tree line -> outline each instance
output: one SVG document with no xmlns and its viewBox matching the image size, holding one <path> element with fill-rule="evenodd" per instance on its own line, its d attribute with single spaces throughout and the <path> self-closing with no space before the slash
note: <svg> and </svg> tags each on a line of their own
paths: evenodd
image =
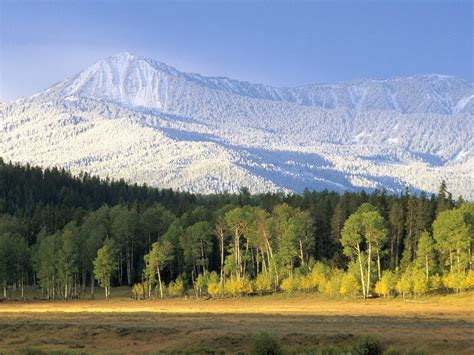
<svg viewBox="0 0 474 355">
<path fill-rule="evenodd" d="M 474 227 L 474 205 L 460 199 L 454 201 L 443 182 L 437 195 L 415 194 L 406 191 L 400 195 L 389 195 L 383 191 L 334 193 L 327 191 L 317 192 L 305 190 L 302 194 L 271 193 L 252 195 L 244 187 L 240 194 L 199 195 L 128 184 L 123 181 L 103 180 L 86 175 L 75 177 L 64 170 L 7 164 L 0 160 L 0 278 L 4 299 L 15 291 L 24 297 L 24 288 L 40 289 L 43 297 L 49 299 L 86 297 L 86 289 L 92 298 L 98 283 L 109 297 L 112 285 L 132 285 L 135 298 L 179 296 L 191 291 L 196 297 L 210 296 L 217 297 L 259 293 L 306 291 L 360 297 L 422 294 L 428 292 L 460 291 L 474 287 L 473 261 Z"/>
</svg>

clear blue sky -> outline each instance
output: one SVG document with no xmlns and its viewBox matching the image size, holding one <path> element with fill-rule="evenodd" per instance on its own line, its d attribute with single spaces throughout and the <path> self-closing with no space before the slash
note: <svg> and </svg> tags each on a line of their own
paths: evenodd
<svg viewBox="0 0 474 355">
<path fill-rule="evenodd" d="M 359 78 L 380 78 L 429 73 L 451 74 L 473 81 L 473 1 L 429 1 L 425 0 L 383 1 L 240 1 L 98 1 L 84 0 L 42 1 L 0 0 L 0 100 L 10 100 L 34 93 L 74 74 L 97 60 L 121 51 L 128 51 L 164 62 L 185 71 L 190 71 L 282 86 L 294 86 L 312 83 L 349 80 Z"/>
</svg>

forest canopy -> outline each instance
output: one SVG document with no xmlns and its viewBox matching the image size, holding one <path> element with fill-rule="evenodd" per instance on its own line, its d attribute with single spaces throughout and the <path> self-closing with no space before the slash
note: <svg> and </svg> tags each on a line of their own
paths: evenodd
<svg viewBox="0 0 474 355">
<path fill-rule="evenodd" d="M 180 296 L 189 291 L 200 297 L 238 296 L 242 294 L 303 291 L 355 297 L 423 294 L 429 292 L 460 291 L 474 287 L 473 255 L 474 237 L 474 204 L 459 199 L 454 201 L 443 181 L 437 195 L 411 194 L 408 190 L 400 195 L 389 195 L 385 191 L 336 193 L 328 191 L 319 192 L 306 190 L 301 194 L 272 193 L 252 195 L 244 188 L 237 194 L 200 195 L 99 178 L 84 174 L 75 177 L 63 169 L 48 169 L 4 163 L 0 159 L 0 280 L 4 299 L 14 290 L 37 289 L 48 299 L 85 297 L 86 286 L 93 298 L 95 284 L 103 287 L 108 298 L 113 285 L 131 285 L 136 298 Z"/>
</svg>

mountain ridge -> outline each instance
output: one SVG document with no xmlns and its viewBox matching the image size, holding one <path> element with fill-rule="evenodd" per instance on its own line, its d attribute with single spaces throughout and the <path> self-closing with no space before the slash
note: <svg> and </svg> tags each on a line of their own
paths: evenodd
<svg viewBox="0 0 474 355">
<path fill-rule="evenodd" d="M 245 185 L 253 192 L 278 191 L 301 191 L 305 188 L 337 190 L 384 189 L 395 194 L 408 186 L 415 190 L 436 191 L 441 180 L 446 180 L 455 193 L 474 199 L 474 145 L 473 124 L 474 92 L 471 83 L 454 77 L 436 75 L 389 79 L 394 86 L 386 86 L 386 81 L 348 82 L 328 91 L 320 85 L 305 92 L 195 74 L 183 73 L 163 63 L 128 54 L 120 54 L 97 62 L 79 73 L 35 95 L 0 106 L 0 156 L 14 161 L 38 164 L 44 167 L 65 166 L 75 173 L 82 171 L 151 185 L 204 193 L 226 191 L 235 192 Z"/>
<path fill-rule="evenodd" d="M 291 102 L 301 105 L 333 109 L 341 106 L 362 111 L 378 109 L 385 110 L 394 110 L 404 113 L 424 113 L 428 112 L 450 114 L 461 112 L 466 109 L 470 113 L 474 112 L 474 85 L 463 79 L 452 76 L 435 74 L 386 79 L 362 79 L 332 83 L 312 84 L 293 87 L 278 87 L 262 84 L 257 84 L 223 77 L 205 76 L 195 73 L 187 73 L 161 62 L 124 52 L 98 61 L 78 74 L 55 85 L 51 89 L 64 87 L 59 94 L 63 96 L 74 95 L 96 98 L 101 97 L 114 102 L 156 108 L 161 108 L 163 99 L 160 95 L 160 91 L 167 91 L 170 81 L 183 80 L 191 84 L 236 95 L 269 100 Z M 411 93 L 400 92 L 400 86 L 407 86 L 412 82 L 421 87 L 414 87 L 412 91 L 427 96 L 423 102 L 417 106 L 412 103 L 413 99 Z M 126 79 L 127 83 L 136 82 L 145 97 L 139 97 L 138 92 L 133 93 L 134 97 L 124 95 L 128 89 L 133 91 L 133 87 L 124 88 L 116 85 Z M 152 82 L 142 84 L 143 77 L 153 77 Z M 439 92 L 450 86 L 449 96 Z M 113 84 L 120 88 L 120 92 L 111 92 Z M 101 81 L 106 87 L 94 85 L 95 81 Z M 123 71 L 114 73 L 113 66 Z M 104 78 L 109 80 L 104 83 Z"/>
</svg>

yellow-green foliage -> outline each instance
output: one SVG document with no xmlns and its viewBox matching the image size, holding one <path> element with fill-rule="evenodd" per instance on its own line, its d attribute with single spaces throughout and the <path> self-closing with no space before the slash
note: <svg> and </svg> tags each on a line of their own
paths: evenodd
<svg viewBox="0 0 474 355">
<path fill-rule="evenodd" d="M 413 287 L 412 288 L 411 270 L 407 269 L 400 277 L 398 281 L 397 280 L 396 289 L 399 294 L 400 294 L 404 297 L 406 294 L 411 292 Z"/>
<path fill-rule="evenodd" d="M 397 277 L 393 272 L 389 271 L 385 271 L 382 276 L 380 280 L 376 283 L 375 288 L 375 292 L 380 295 L 387 297 L 394 290 L 395 290 L 397 283 Z"/>
<path fill-rule="evenodd" d="M 134 299 L 145 299 L 146 295 L 146 289 L 144 284 L 142 283 L 137 283 L 133 285 L 132 290 L 133 295 Z"/>
<path fill-rule="evenodd" d="M 224 290 L 227 295 L 236 296 L 241 294 L 242 292 L 242 284 L 239 279 L 235 278 L 232 278 L 225 281 Z"/>
<path fill-rule="evenodd" d="M 417 294 L 422 294 L 426 293 L 429 289 L 429 283 L 427 278 L 425 272 L 419 269 L 414 269 L 411 274 L 411 279 L 413 287 L 413 291 Z"/>
<path fill-rule="evenodd" d="M 446 288 L 453 289 L 459 292 L 462 290 L 467 288 L 467 275 L 463 272 L 459 272 L 453 271 L 448 274 L 444 275 L 443 280 L 443 284 Z"/>
<path fill-rule="evenodd" d="M 242 287 L 243 293 L 251 293 L 254 291 L 253 284 L 249 277 L 245 276 L 242 279 L 241 277 Z"/>
<path fill-rule="evenodd" d="M 470 289 L 474 288 L 474 271 L 472 270 L 470 270 L 467 274 L 465 280 L 465 287 L 466 289 Z"/>
<path fill-rule="evenodd" d="M 443 284 L 443 280 L 441 276 L 439 274 L 435 274 L 430 277 L 430 282 L 429 282 L 431 291 L 432 290 L 437 290 L 441 288 Z"/>
<path fill-rule="evenodd" d="M 252 284 L 248 277 L 245 276 L 241 278 L 237 278 L 237 277 L 226 280 L 224 288 L 225 293 L 232 296 L 236 296 L 240 295 L 244 293 L 249 293 L 253 292 L 253 289 Z"/>
<path fill-rule="evenodd" d="M 221 296 L 224 292 L 222 285 L 221 285 L 219 277 L 216 272 L 211 272 L 213 273 L 210 273 L 207 285 L 207 291 L 210 296 L 215 297 Z"/>
<path fill-rule="evenodd" d="M 272 291 L 273 287 L 272 282 L 272 278 L 270 273 L 260 273 L 255 280 L 255 290 L 260 293 Z"/>
<path fill-rule="evenodd" d="M 174 282 L 172 281 L 169 283 L 168 288 L 168 292 L 171 297 L 175 297 L 182 296 L 184 292 L 184 283 L 182 279 L 181 278 L 177 278 Z"/>
<path fill-rule="evenodd" d="M 292 292 L 297 290 L 299 286 L 299 277 L 293 276 L 289 276 L 282 281 L 279 288 L 285 292 Z"/>
<path fill-rule="evenodd" d="M 299 282 L 298 289 L 304 291 L 310 291 L 315 289 L 311 275 L 312 274 L 308 274 L 299 278 Z"/>
<path fill-rule="evenodd" d="M 342 279 L 345 273 L 341 270 L 337 269 L 335 270 L 334 270 L 330 278 L 326 280 L 326 281 L 323 286 L 323 292 L 330 295 L 334 295 L 339 294 L 341 287 Z"/>
<path fill-rule="evenodd" d="M 327 279 L 330 275 L 330 271 L 328 267 L 324 264 L 320 262 L 317 262 L 312 269 L 311 273 L 308 275 L 310 288 L 308 289 L 316 289 L 320 291 L 322 291 L 322 289 L 327 281 Z"/>
<path fill-rule="evenodd" d="M 346 296 L 344 295 L 349 295 L 354 296 L 361 291 L 360 281 L 358 279 L 353 273 L 345 272 L 342 278 L 339 291 L 341 295 Z"/>
</svg>

